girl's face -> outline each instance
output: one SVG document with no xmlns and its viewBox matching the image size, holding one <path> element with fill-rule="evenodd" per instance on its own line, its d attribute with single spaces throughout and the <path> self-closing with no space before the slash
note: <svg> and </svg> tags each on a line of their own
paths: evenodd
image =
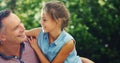
<svg viewBox="0 0 120 63">
<path fill-rule="evenodd" d="M 50 32 L 55 30 L 55 28 L 56 30 L 58 26 L 56 21 L 51 18 L 47 13 L 43 13 L 42 11 L 41 15 L 41 19 L 40 23 L 44 32 Z"/>
</svg>

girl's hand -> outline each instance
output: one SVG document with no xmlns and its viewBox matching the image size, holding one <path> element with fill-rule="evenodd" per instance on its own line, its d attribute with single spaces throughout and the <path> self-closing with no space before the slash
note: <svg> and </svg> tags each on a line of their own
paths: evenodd
<svg viewBox="0 0 120 63">
<path fill-rule="evenodd" d="M 44 55 L 39 47 L 38 48 L 37 38 L 30 36 L 28 40 L 29 41 L 31 46 L 38 56 L 39 59 L 41 63 L 51 63 L 49 61 Z"/>
<path fill-rule="evenodd" d="M 34 50 L 40 47 L 38 47 L 37 39 L 34 37 L 30 36 L 28 40 L 29 40 L 31 46 Z"/>
</svg>

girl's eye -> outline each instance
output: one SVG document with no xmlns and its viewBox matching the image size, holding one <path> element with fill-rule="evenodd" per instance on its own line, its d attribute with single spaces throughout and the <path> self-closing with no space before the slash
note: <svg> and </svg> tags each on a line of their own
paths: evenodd
<svg viewBox="0 0 120 63">
<path fill-rule="evenodd" d="M 43 19 L 43 21 L 46 21 L 46 19 Z"/>
</svg>

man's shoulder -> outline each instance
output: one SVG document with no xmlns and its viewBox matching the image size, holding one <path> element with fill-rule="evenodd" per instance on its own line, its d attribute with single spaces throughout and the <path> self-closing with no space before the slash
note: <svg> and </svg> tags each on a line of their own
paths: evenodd
<svg viewBox="0 0 120 63">
<path fill-rule="evenodd" d="M 35 52 L 34 51 L 30 45 L 29 41 L 25 41 L 24 44 L 25 44 L 25 48 L 22 56 L 25 63 L 39 63 L 38 59 Z"/>
</svg>

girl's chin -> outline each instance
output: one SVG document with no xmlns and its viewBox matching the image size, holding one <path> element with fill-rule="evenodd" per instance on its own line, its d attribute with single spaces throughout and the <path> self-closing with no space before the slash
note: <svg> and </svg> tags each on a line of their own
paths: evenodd
<svg viewBox="0 0 120 63">
<path fill-rule="evenodd" d="M 47 33 L 47 31 L 45 30 L 41 30 L 45 33 Z"/>
<path fill-rule="evenodd" d="M 42 26 L 42 30 L 45 34 L 46 33 L 49 31 L 45 30 Z"/>
</svg>

